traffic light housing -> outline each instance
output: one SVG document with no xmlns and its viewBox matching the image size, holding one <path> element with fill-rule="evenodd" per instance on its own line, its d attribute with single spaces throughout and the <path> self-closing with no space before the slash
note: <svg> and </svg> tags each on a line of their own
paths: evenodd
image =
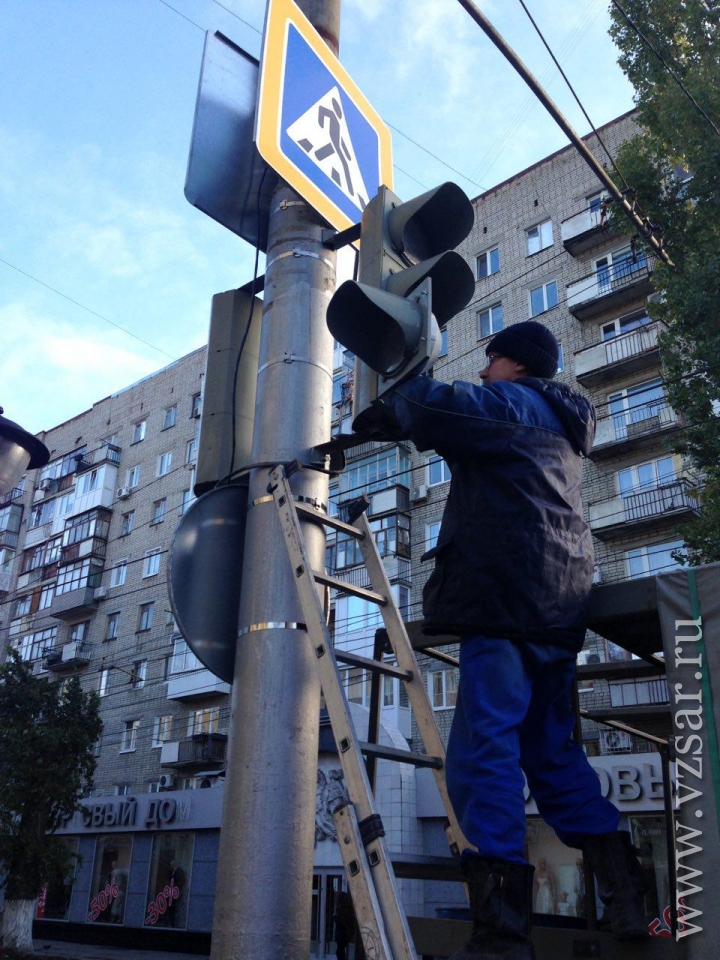
<svg viewBox="0 0 720 960">
<path fill-rule="evenodd" d="M 473 207 L 463 191 L 450 181 L 410 201 L 404 203 L 384 185 L 363 211 L 358 281 L 345 281 L 335 293 L 327 310 L 328 327 L 337 340 L 356 355 L 354 417 L 358 416 L 374 399 L 405 380 L 430 368 L 440 352 L 440 328 L 467 304 L 474 293 L 474 274 L 461 255 L 452 250 L 470 233 L 474 220 Z"/>
</svg>

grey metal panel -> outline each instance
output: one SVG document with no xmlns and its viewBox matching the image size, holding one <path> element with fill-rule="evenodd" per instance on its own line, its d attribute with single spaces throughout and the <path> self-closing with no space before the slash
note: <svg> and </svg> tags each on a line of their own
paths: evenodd
<svg viewBox="0 0 720 960">
<path fill-rule="evenodd" d="M 168 586 L 171 608 L 179 629 L 191 650 L 208 669 L 221 679 L 229 683 L 233 681 L 248 496 L 247 484 L 221 485 L 199 498 L 182 518 L 174 535 L 170 552 Z"/>
<path fill-rule="evenodd" d="M 270 198 L 279 178 L 259 155 L 254 142 L 254 130 L 259 68 L 259 62 L 220 33 L 206 35 L 184 194 L 190 203 L 253 245 L 266 252 Z"/>
</svg>

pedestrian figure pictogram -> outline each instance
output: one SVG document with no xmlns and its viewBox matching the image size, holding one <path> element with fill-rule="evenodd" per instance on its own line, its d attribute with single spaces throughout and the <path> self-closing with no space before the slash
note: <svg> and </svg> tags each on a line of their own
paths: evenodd
<svg viewBox="0 0 720 960">
<path fill-rule="evenodd" d="M 362 212 L 368 201 L 367 190 L 353 149 L 339 89 L 335 86 L 288 127 L 287 134 Z"/>
</svg>

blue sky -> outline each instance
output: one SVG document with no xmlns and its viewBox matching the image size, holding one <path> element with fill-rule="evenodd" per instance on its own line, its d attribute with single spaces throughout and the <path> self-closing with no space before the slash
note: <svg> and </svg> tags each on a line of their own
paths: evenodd
<svg viewBox="0 0 720 960">
<path fill-rule="evenodd" d="M 183 189 L 205 30 L 218 30 L 259 57 L 265 0 L 3 0 L 0 13 L 0 400 L 6 414 L 33 432 L 54 426 L 205 342 L 212 294 L 245 283 L 252 275 L 254 250 L 186 202 Z M 447 179 L 455 179 L 471 197 L 566 144 L 565 136 L 455 0 L 342 0 L 341 62 L 392 130 L 396 193 L 407 199 Z M 615 50 L 607 36 L 607 0 L 526 0 L 596 126 L 632 108 L 632 91 L 615 63 Z M 491 0 L 480 7 L 545 86 L 580 134 L 589 128 L 517 1 Z"/>
</svg>

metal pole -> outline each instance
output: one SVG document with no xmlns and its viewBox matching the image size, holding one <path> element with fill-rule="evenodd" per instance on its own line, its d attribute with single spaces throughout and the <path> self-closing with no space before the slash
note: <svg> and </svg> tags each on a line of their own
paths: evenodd
<svg viewBox="0 0 720 960">
<path fill-rule="evenodd" d="M 320 697 L 319 682 L 305 631 L 292 573 L 272 499 L 268 494 L 268 470 L 258 468 L 251 473 L 237 652 L 232 698 L 232 717 L 215 902 L 212 960 L 305 960 L 309 957 Z M 325 324 L 326 308 L 335 287 L 335 254 L 323 246 L 324 221 L 286 185 L 281 182 L 271 201 L 252 462 L 308 461 L 310 450 L 330 436 L 332 392 L 332 339 Z M 300 0 L 300 6 L 330 47 L 337 53 L 340 13 L 340 0 Z M 294 495 L 327 505 L 328 477 L 315 471 L 302 471 L 291 478 Z M 306 544 L 314 566 L 324 568 L 325 535 L 322 527 L 305 527 Z"/>
</svg>

